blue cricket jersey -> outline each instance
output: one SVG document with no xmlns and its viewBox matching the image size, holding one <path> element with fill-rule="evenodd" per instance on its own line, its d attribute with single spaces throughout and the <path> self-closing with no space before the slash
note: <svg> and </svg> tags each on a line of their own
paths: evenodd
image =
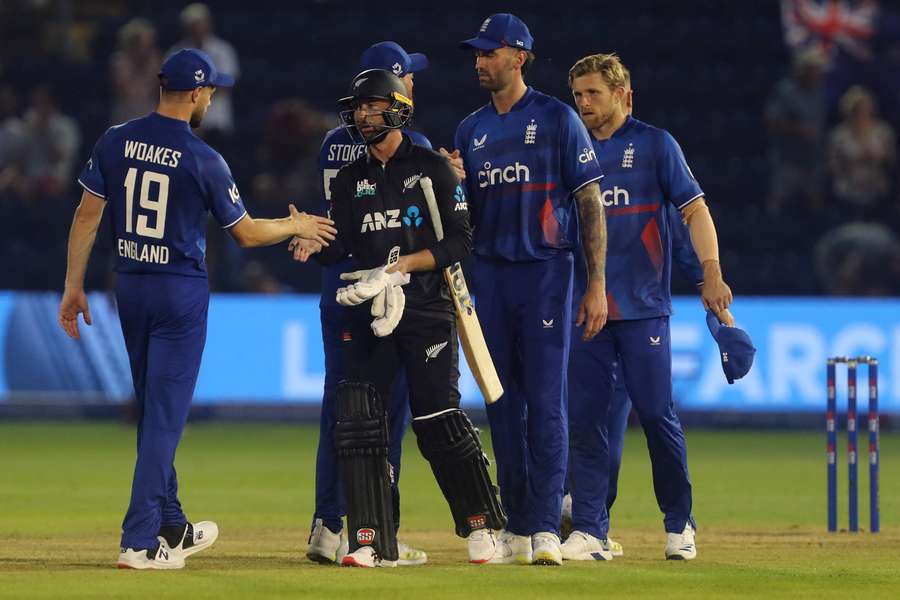
<svg viewBox="0 0 900 600">
<path fill-rule="evenodd" d="M 654 318 L 671 314 L 671 263 L 673 243 L 673 229 L 680 223 L 680 210 L 704 194 L 690 171 L 680 147 L 668 132 L 628 116 L 624 124 L 607 140 L 592 140 L 596 155 L 605 175 L 602 197 L 606 209 L 608 236 L 606 279 L 610 319 L 615 320 Z M 695 279 L 702 276 L 698 264 L 690 269 Z M 689 236 L 680 244 L 690 243 Z M 678 231 L 682 238 L 688 232 Z"/>
<path fill-rule="evenodd" d="M 571 252 L 579 242 L 571 232 L 575 214 L 573 193 L 585 185 L 599 180 L 604 176 L 595 158 L 588 132 L 573 109 L 557 99 L 530 88 L 507 114 L 499 115 L 491 102 L 463 120 L 456 130 L 455 147 L 461 151 L 466 169 L 466 184 L 474 233 L 474 254 L 481 258 L 521 262 L 549 260 L 562 252 Z"/>
<path fill-rule="evenodd" d="M 321 186 L 321 194 L 323 209 L 328 215 L 331 203 L 331 184 L 340 169 L 360 157 L 366 150 L 366 146 L 353 140 L 346 128 L 337 126 L 326 134 L 321 147 L 318 160 Z M 345 286 L 346 282 L 340 280 L 340 274 L 354 269 L 352 259 L 348 259 L 322 268 L 320 307 L 339 306 L 336 300 L 336 289 Z M 430 141 L 420 133 L 404 128 L 403 133 L 409 136 L 414 144 L 432 149 Z"/>
<path fill-rule="evenodd" d="M 205 254 L 207 221 L 209 211 L 224 229 L 233 226 L 247 214 L 229 168 L 221 155 L 193 134 L 187 122 L 154 113 L 111 128 L 99 139 L 78 179 L 79 184 L 87 191 L 106 200 L 114 235 L 116 254 L 115 270 L 121 273 L 165 273 L 206 278 Z"/>
</svg>

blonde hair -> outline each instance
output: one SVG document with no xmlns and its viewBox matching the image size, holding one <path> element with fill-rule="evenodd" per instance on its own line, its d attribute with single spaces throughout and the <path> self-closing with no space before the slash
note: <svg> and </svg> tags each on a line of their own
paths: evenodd
<svg viewBox="0 0 900 600">
<path fill-rule="evenodd" d="M 576 78 L 594 73 L 598 74 L 603 78 L 604 82 L 612 88 L 619 87 L 627 88 L 630 84 L 630 72 L 622 63 L 617 54 L 613 53 L 604 54 L 600 53 L 587 56 L 577 61 L 569 71 L 568 82 L 571 89 Z"/>
</svg>

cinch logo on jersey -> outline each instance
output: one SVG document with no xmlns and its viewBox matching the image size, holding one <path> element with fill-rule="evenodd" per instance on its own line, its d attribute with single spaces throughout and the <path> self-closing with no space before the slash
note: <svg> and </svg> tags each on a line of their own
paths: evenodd
<svg viewBox="0 0 900 600">
<path fill-rule="evenodd" d="M 413 226 L 417 228 L 423 223 L 423 219 L 420 215 L 420 210 L 417 206 L 413 205 L 408 207 L 405 215 L 402 220 L 404 224 L 408 227 L 412 227 Z"/>
<path fill-rule="evenodd" d="M 454 211 L 468 210 L 465 194 L 460 184 L 458 184 L 455 189 L 454 195 L 455 205 Z"/>
<path fill-rule="evenodd" d="M 630 196 L 627 189 L 614 186 L 613 190 L 606 189 L 601 191 L 601 201 L 606 206 L 618 206 L 621 204 L 626 206 L 630 205 Z"/>
<path fill-rule="evenodd" d="M 129 140 L 125 140 L 124 157 L 158 164 L 163 166 L 178 167 L 181 152 L 168 148 Z"/>
<path fill-rule="evenodd" d="M 589 148 L 584 148 L 578 158 L 580 164 L 586 164 L 592 160 L 596 160 L 596 155 L 593 149 Z"/>
<path fill-rule="evenodd" d="M 404 193 L 408 190 L 413 188 L 418 182 L 423 175 L 420 173 L 404 179 L 403 184 L 403 191 Z"/>
<path fill-rule="evenodd" d="M 484 170 L 480 170 L 477 175 L 479 188 L 483 188 L 504 183 L 530 182 L 530 172 L 528 166 L 517 162 L 513 165 L 502 167 L 493 168 L 490 162 L 484 162 Z"/>
<path fill-rule="evenodd" d="M 363 154 L 365 149 L 365 144 L 330 144 L 328 151 L 328 161 L 346 163 L 353 162 Z"/>
<path fill-rule="evenodd" d="M 368 179 L 364 179 L 357 182 L 357 188 L 355 197 L 358 198 L 365 196 L 374 196 L 376 192 L 376 184 L 369 184 Z"/>
<path fill-rule="evenodd" d="M 375 536 L 375 530 L 370 528 L 362 528 L 358 530 L 356 535 L 358 544 L 363 545 L 370 545 L 374 542 Z"/>
<path fill-rule="evenodd" d="M 378 231 L 389 228 L 401 228 L 400 213 L 400 209 L 389 209 L 383 213 L 375 211 L 364 215 L 362 223 L 361 234 L 370 231 Z"/>
</svg>

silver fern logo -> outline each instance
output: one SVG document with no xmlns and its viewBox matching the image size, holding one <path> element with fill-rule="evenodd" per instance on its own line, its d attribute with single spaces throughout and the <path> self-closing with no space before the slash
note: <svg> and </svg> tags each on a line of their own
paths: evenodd
<svg viewBox="0 0 900 600">
<path fill-rule="evenodd" d="M 425 349 L 426 363 L 432 359 L 436 359 L 442 350 L 448 345 L 447 341 L 441 343 L 430 346 Z"/>
</svg>

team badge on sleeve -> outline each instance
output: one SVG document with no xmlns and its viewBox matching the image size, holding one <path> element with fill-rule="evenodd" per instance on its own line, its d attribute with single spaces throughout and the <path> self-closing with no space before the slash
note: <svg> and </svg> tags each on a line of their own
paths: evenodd
<svg viewBox="0 0 900 600">
<path fill-rule="evenodd" d="M 232 202 L 236 204 L 240 198 L 240 195 L 236 183 L 233 183 L 231 187 L 229 188 L 228 192 Z"/>
</svg>

